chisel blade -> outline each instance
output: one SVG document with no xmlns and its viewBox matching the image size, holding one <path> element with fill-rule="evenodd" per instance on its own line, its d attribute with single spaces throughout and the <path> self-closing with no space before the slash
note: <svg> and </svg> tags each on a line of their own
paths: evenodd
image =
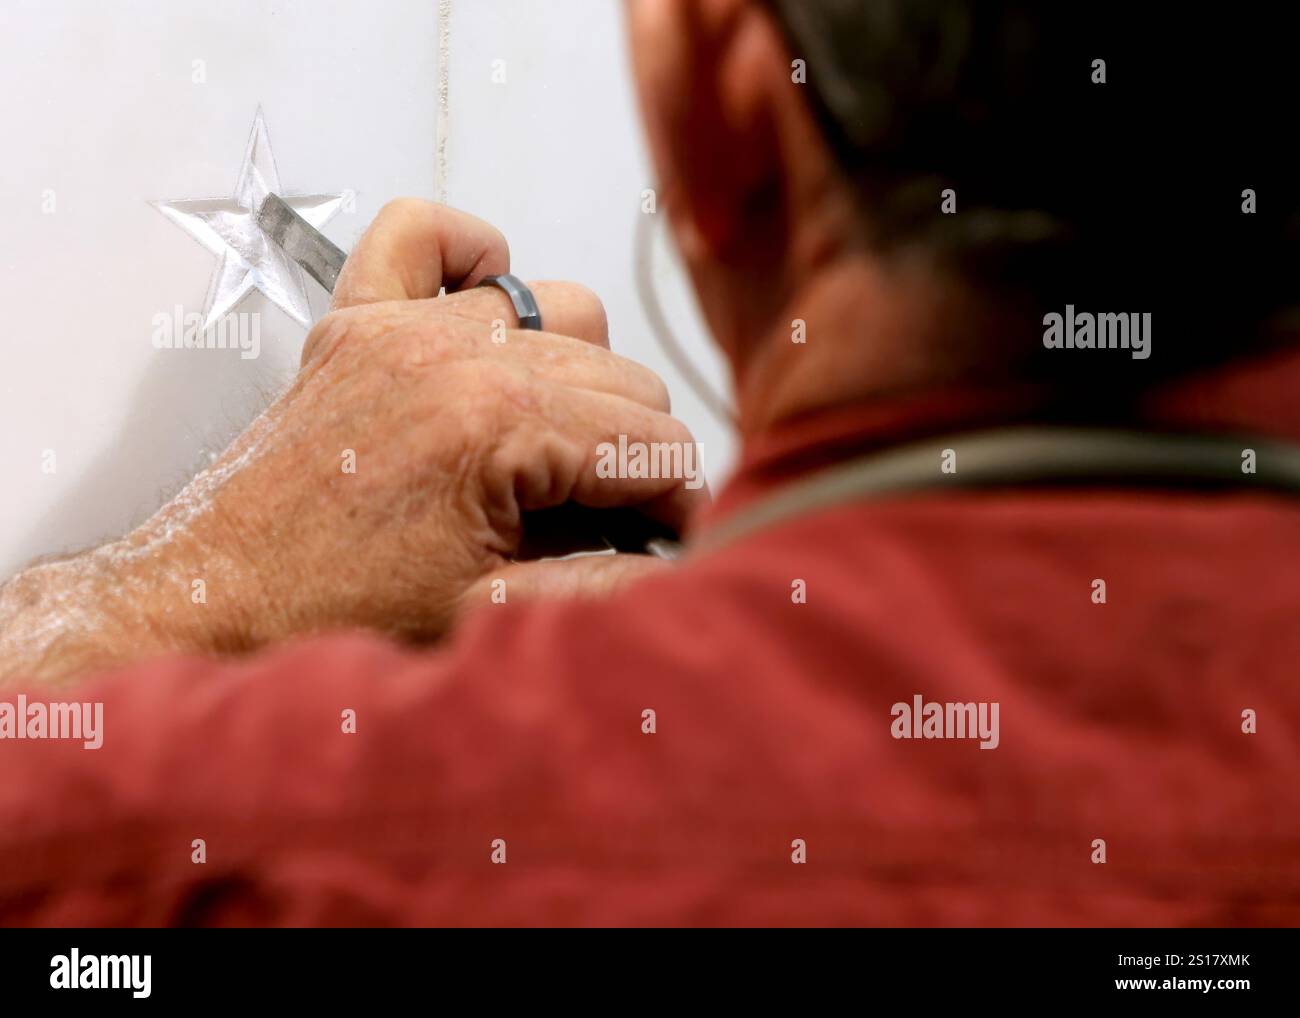
<svg viewBox="0 0 1300 1018">
<path fill-rule="evenodd" d="M 339 274 L 347 257 L 345 253 L 330 241 L 277 195 L 268 194 L 257 213 L 257 224 L 285 253 L 299 265 L 328 292 L 332 293 Z"/>
</svg>

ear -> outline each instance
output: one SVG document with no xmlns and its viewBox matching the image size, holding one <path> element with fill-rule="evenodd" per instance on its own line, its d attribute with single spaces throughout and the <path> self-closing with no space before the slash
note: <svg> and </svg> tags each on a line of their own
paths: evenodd
<svg viewBox="0 0 1300 1018">
<path fill-rule="evenodd" d="M 752 0 L 670 0 L 672 25 L 660 25 L 660 37 L 670 31 L 675 52 L 670 66 L 661 66 L 645 100 L 663 181 L 671 192 L 672 211 L 681 235 L 712 262 L 738 264 L 781 250 L 788 204 L 785 200 L 779 125 L 781 115 L 778 103 L 796 102 L 784 45 L 768 13 Z"/>
</svg>

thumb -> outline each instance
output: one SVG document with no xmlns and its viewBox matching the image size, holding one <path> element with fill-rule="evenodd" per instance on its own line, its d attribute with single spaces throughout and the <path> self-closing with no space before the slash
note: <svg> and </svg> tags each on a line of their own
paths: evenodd
<svg viewBox="0 0 1300 1018">
<path fill-rule="evenodd" d="M 570 558 L 511 563 L 482 577 L 466 590 L 457 607 L 458 619 L 479 606 L 496 603 L 513 603 L 546 598 L 606 597 L 641 579 L 671 567 L 671 562 L 649 555 L 631 554 L 579 556 Z"/>
</svg>

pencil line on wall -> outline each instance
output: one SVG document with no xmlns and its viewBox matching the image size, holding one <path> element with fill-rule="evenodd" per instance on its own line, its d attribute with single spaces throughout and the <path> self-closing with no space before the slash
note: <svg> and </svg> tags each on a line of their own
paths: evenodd
<svg viewBox="0 0 1300 1018">
<path fill-rule="evenodd" d="M 444 205 L 447 200 L 447 156 L 449 121 L 449 64 L 450 58 L 449 37 L 452 0 L 438 0 L 437 30 L 438 62 L 438 105 L 436 123 L 435 199 Z"/>
</svg>

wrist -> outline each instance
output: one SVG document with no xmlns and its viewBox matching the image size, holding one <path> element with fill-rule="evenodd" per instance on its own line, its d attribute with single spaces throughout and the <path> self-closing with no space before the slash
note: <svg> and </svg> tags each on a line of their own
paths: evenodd
<svg viewBox="0 0 1300 1018">
<path fill-rule="evenodd" d="M 90 551 L 30 567 L 0 587 L 0 678 L 56 683 L 152 657 L 173 653 L 216 654 L 240 651 L 252 645 L 252 600 L 241 585 L 252 575 L 226 546 L 177 521 L 168 509 L 130 535 Z"/>
<path fill-rule="evenodd" d="M 29 567 L 0 588 L 0 675 L 7 679 L 61 684 L 83 674 L 103 670 L 170 649 L 159 642 L 163 626 L 150 624 L 138 602 L 143 591 L 139 583 L 109 572 L 117 554 L 113 545 L 70 557 Z"/>
</svg>

